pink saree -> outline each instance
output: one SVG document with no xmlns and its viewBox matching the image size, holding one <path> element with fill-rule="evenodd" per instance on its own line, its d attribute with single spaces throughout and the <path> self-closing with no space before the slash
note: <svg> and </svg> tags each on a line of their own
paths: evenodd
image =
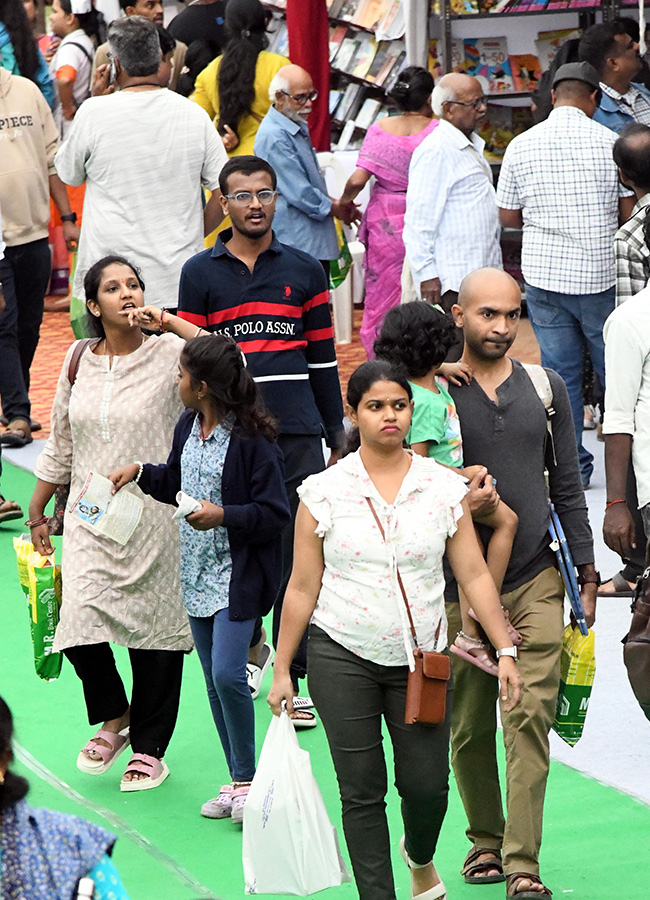
<svg viewBox="0 0 650 900">
<path fill-rule="evenodd" d="M 365 276 L 365 302 L 360 337 L 369 359 L 374 357 L 372 347 L 378 330 L 387 311 L 401 301 L 401 274 L 404 260 L 403 231 L 409 168 L 412 153 L 439 123 L 435 120 L 417 135 L 397 136 L 384 132 L 376 122 L 369 129 L 359 153 L 357 166 L 373 174 L 377 179 L 359 229 L 359 240 L 365 244 L 364 268 Z"/>
</svg>

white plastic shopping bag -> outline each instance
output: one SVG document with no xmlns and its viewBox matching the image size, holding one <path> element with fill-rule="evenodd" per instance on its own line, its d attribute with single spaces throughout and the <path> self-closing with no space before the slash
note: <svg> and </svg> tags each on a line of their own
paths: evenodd
<svg viewBox="0 0 650 900">
<path fill-rule="evenodd" d="M 256 773 L 244 807 L 243 836 L 243 862 L 246 894 L 291 894 L 306 896 L 351 880 L 349 873 L 340 853 L 336 831 L 329 818 L 311 768 L 309 753 L 300 747 L 288 714 L 284 711 L 280 717 L 273 717 L 263 745 Z"/>
</svg>

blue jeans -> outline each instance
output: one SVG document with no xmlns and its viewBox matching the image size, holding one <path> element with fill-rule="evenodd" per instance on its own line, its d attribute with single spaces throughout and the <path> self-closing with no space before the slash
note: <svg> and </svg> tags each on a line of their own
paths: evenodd
<svg viewBox="0 0 650 900">
<path fill-rule="evenodd" d="M 593 367 L 605 390 L 605 372 L 603 330 L 604 323 L 615 307 L 615 287 L 599 293 L 573 295 L 549 291 L 526 284 L 526 303 L 533 328 L 540 346 L 542 365 L 556 371 L 563 379 L 567 387 L 575 429 L 583 484 L 588 482 L 593 471 L 593 455 L 581 444 L 584 418 L 582 386 L 583 359 L 582 354 L 583 343 L 586 343 Z"/>
<path fill-rule="evenodd" d="M 190 624 L 196 648 L 203 669 L 212 715 L 222 744 L 232 781 L 250 782 L 255 774 L 255 726 L 253 702 L 246 675 L 249 648 L 256 620 L 232 621 L 227 608 L 207 617 L 189 617 Z"/>
</svg>

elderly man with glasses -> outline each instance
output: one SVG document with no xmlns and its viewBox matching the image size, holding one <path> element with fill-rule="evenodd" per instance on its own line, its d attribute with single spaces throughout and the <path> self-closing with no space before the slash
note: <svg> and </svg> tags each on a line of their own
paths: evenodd
<svg viewBox="0 0 650 900">
<path fill-rule="evenodd" d="M 475 133 L 486 117 L 487 103 L 480 81 L 471 76 L 452 72 L 440 79 L 432 94 L 432 112 L 441 119 L 440 125 L 416 148 L 411 160 L 403 237 L 408 261 L 418 294 L 422 300 L 441 304 L 448 313 L 457 300 L 460 283 L 467 274 L 481 267 L 501 268 L 500 229 L 491 169 L 483 155 L 485 142 Z"/>
<path fill-rule="evenodd" d="M 255 140 L 255 154 L 269 162 L 277 173 L 278 195 L 274 224 L 275 235 L 282 242 L 306 252 L 320 261 L 329 275 L 329 260 L 338 258 L 339 252 L 333 217 L 349 222 L 359 217 L 354 202 L 344 203 L 330 198 L 310 139 L 307 121 L 318 92 L 314 90 L 312 79 L 308 72 L 296 65 L 288 65 L 279 70 L 271 82 L 269 92 L 272 105 L 261 124 Z"/>
</svg>

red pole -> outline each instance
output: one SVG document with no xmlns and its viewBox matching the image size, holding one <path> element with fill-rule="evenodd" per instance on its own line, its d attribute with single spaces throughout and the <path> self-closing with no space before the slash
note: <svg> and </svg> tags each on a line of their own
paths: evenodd
<svg viewBox="0 0 650 900">
<path fill-rule="evenodd" d="M 309 125 L 312 142 L 317 151 L 330 150 L 329 91 L 330 76 L 329 59 L 329 27 L 326 0 L 288 0 L 286 14 L 289 37 L 289 55 L 292 62 L 307 70 L 312 77 L 315 89 L 320 92 L 309 119 Z"/>
</svg>

